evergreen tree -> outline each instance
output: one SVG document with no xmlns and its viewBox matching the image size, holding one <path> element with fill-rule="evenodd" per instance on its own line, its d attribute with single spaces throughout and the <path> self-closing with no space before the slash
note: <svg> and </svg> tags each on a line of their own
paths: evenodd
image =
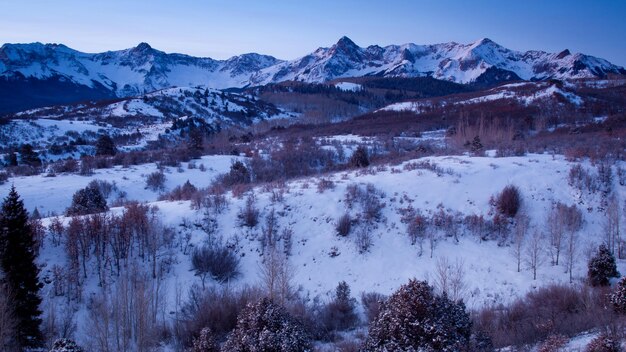
<svg viewBox="0 0 626 352">
<path fill-rule="evenodd" d="M 476 135 L 473 139 L 470 146 L 471 146 L 471 149 L 472 153 L 477 154 L 481 152 L 483 148 L 483 145 L 478 135 Z"/>
<path fill-rule="evenodd" d="M 67 216 L 76 215 L 83 215 L 103 212 L 108 210 L 106 200 L 98 187 L 93 185 L 88 185 L 86 188 L 78 190 L 73 196 L 72 203 L 66 211 Z"/>
<path fill-rule="evenodd" d="M 368 153 L 366 148 L 362 146 L 359 146 L 355 151 L 351 157 L 349 162 L 351 166 L 359 168 L 365 167 L 369 166 L 369 158 Z"/>
<path fill-rule="evenodd" d="M 44 339 L 40 330 L 41 321 L 40 317 L 41 313 L 39 306 L 41 302 L 39 295 L 40 284 L 38 280 L 39 270 L 35 263 L 34 239 L 29 222 L 29 217 L 23 203 L 13 186 L 9 194 L 4 200 L 0 217 L 0 264 L 4 273 L 4 281 L 13 295 L 14 315 L 17 321 L 16 328 L 18 345 L 24 347 L 40 347 Z"/>
<path fill-rule="evenodd" d="M 70 339 L 66 338 L 61 338 L 56 340 L 53 344 L 52 349 L 48 352 L 84 352 L 84 349 L 78 345 L 77 344 L 76 342 Z"/>
<path fill-rule="evenodd" d="M 259 352 L 263 351 L 284 352 L 296 352 L 311 351 L 311 346 L 310 339 L 299 323 L 295 321 L 282 307 L 275 304 L 269 299 L 265 298 L 255 304 L 249 304 L 240 314 L 237 319 L 237 326 L 230 334 L 222 350 L 226 351 L 241 352 Z"/>
<path fill-rule="evenodd" d="M 201 330 L 200 334 L 193 342 L 192 352 L 219 352 L 219 347 L 217 341 L 212 333 L 210 328 L 206 327 Z"/>
<path fill-rule="evenodd" d="M 410 280 L 408 284 L 404 285 L 384 303 L 379 314 L 371 324 L 368 336 L 363 351 L 457 351 L 468 345 L 471 331 L 471 321 L 463 303 L 456 303 L 448 299 L 447 295 L 439 296 L 434 295 L 432 288 L 424 281 Z"/>
<path fill-rule="evenodd" d="M 610 300 L 616 312 L 623 314 L 626 314 L 626 277 L 622 277 L 617 286 L 615 290 L 610 296 Z"/>
<path fill-rule="evenodd" d="M 615 258 L 606 245 L 602 243 L 599 247 L 595 256 L 591 258 L 588 264 L 588 279 L 592 286 L 608 286 L 610 278 L 615 277 L 619 277 L 619 273 L 617 269 Z"/>
<path fill-rule="evenodd" d="M 28 144 L 23 144 L 20 148 L 20 155 L 21 163 L 27 165 L 31 166 L 36 167 L 41 165 L 41 161 L 38 153 L 34 150 L 32 145 Z"/>
<path fill-rule="evenodd" d="M 17 154 L 14 152 L 10 152 L 6 154 L 5 153 L 4 159 L 5 165 L 8 166 L 17 166 L 18 164 Z"/>
<path fill-rule="evenodd" d="M 99 137 L 96 142 L 96 155 L 101 156 L 99 155 L 106 156 L 113 156 L 117 153 L 117 149 L 114 142 L 111 137 L 105 134 Z"/>
<path fill-rule="evenodd" d="M 337 286 L 334 300 L 329 303 L 326 307 L 326 314 L 325 319 L 327 327 L 332 330 L 344 330 L 352 328 L 358 323 L 358 317 L 355 310 L 356 308 L 356 300 L 350 296 L 350 287 L 345 281 L 341 281 Z"/>
</svg>

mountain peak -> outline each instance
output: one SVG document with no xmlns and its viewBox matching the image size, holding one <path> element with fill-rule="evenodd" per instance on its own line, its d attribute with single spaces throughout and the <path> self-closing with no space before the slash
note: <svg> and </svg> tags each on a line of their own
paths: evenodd
<svg viewBox="0 0 626 352">
<path fill-rule="evenodd" d="M 335 45 L 336 47 L 349 48 L 358 48 L 358 47 L 351 39 L 346 36 L 342 36 L 337 42 Z"/>
<path fill-rule="evenodd" d="M 132 50 L 137 51 L 143 52 L 147 51 L 152 50 L 152 48 L 149 44 L 145 42 L 141 42 Z"/>
<path fill-rule="evenodd" d="M 492 45 L 497 45 L 494 41 L 489 38 L 485 37 L 480 39 L 475 42 L 474 43 L 475 46 Z"/>
<path fill-rule="evenodd" d="M 572 54 L 571 53 L 569 50 L 570 49 L 566 49 L 564 50 L 557 55 L 557 59 L 563 59 L 563 58 L 568 56 Z"/>
</svg>

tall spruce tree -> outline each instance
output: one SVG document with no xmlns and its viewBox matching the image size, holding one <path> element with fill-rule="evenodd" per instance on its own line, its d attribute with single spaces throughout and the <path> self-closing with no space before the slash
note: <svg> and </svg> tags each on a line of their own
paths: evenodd
<svg viewBox="0 0 626 352">
<path fill-rule="evenodd" d="M 14 187 L 12 187 L 8 195 L 4 200 L 0 217 L 0 264 L 4 273 L 4 281 L 13 295 L 14 315 L 17 321 L 16 328 L 16 333 L 17 344 L 23 348 L 32 347 L 40 347 L 44 341 L 40 328 L 41 321 L 40 317 L 41 313 L 39 307 L 41 300 L 39 294 L 40 284 L 38 280 L 39 270 L 35 263 L 34 239 L 29 222 L 29 217 L 23 203 Z"/>
</svg>

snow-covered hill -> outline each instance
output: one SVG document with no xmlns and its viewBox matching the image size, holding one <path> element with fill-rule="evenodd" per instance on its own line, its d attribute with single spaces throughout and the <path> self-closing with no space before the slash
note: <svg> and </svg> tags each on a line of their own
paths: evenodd
<svg viewBox="0 0 626 352">
<path fill-rule="evenodd" d="M 175 86 L 206 86 L 212 88 L 242 87 L 292 80 L 318 83 L 338 78 L 374 75 L 389 77 L 416 77 L 429 76 L 439 79 L 463 83 L 489 84 L 516 79 L 531 80 L 603 77 L 610 73 L 626 75 L 626 70 L 605 60 L 579 53 L 573 54 L 566 50 L 557 54 L 538 51 L 521 52 L 507 49 L 488 39 L 482 39 L 470 44 L 447 43 L 430 45 L 405 44 L 401 45 L 359 47 L 347 37 L 343 37 L 330 48 L 320 48 L 310 54 L 294 60 L 282 61 L 267 55 L 245 54 L 225 60 L 198 58 L 180 54 L 167 54 L 142 43 L 133 48 L 96 54 L 83 53 L 59 44 L 5 44 L 0 49 L 0 91 L 4 97 L 0 99 L 0 111 L 16 111 L 30 107 L 83 100 L 133 96 Z"/>
<path fill-rule="evenodd" d="M 545 232 L 546 214 L 555 202 L 574 204 L 582 210 L 584 223 L 581 233 L 573 276 L 576 281 L 586 278 L 586 254 L 604 239 L 601 234 L 605 219 L 605 210 L 601 194 L 582 191 L 568 184 L 568 172 L 574 164 L 557 155 L 529 155 L 524 157 L 495 158 L 491 157 L 431 157 L 367 173 L 351 172 L 328 175 L 324 178 L 335 185 L 322 192 L 317 188 L 320 178 L 303 179 L 287 183 L 282 198 L 277 201 L 275 192 L 264 187 L 253 189 L 262 220 L 273 208 L 277 214 L 279 228 L 293 228 L 293 255 L 290 260 L 297 271 L 293 283 L 301 286 L 311 297 L 328 294 L 340 280 L 346 280 L 353 288 L 354 292 L 375 291 L 388 294 L 410 278 L 432 279 L 438 257 L 464 261 L 466 288 L 463 295 L 470 306 L 479 307 L 485 304 L 506 303 L 539 286 L 552 282 L 566 282 L 569 278 L 564 266 L 551 266 L 548 260 L 547 242 L 537 280 L 533 280 L 531 271 L 524 267 L 518 274 L 511 247 L 498 245 L 498 240 L 482 241 L 460 226 L 459 241 L 438 232 L 432 259 L 428 242 L 424 242 L 422 256 L 417 244 L 412 245 L 402 219 L 404 209 L 411 207 L 427 215 L 441 212 L 463 218 L 472 214 L 491 218 L 490 197 L 509 185 L 517 185 L 523 197 L 523 211 L 530 217 L 531 227 Z M 119 194 L 124 194 L 127 200 L 135 199 L 157 205 L 164 223 L 177 228 L 187 219 L 193 224 L 203 217 L 202 211 L 192 210 L 188 201 L 156 202 L 158 193 L 143 188 L 146 175 L 157 170 L 156 165 L 144 165 L 126 169 L 118 167 L 98 172 L 91 177 L 62 175 L 52 178 L 37 176 L 14 178 L 11 183 L 23 197 L 26 207 L 32 211 L 36 206 L 41 213 L 62 213 L 70 203 L 68 195 L 83 187 L 92 179 L 104 179 L 117 185 Z M 236 241 L 243 265 L 241 278 L 231 285 L 257 284 L 261 225 L 250 229 L 238 225 L 238 214 L 246 199 L 227 195 L 228 209 L 218 218 L 218 233 L 222 233 L 225 241 Z M 195 161 L 206 165 L 208 172 L 183 167 L 183 173 L 173 168 L 165 168 L 166 189 L 170 190 L 188 180 L 199 187 L 208 186 L 218 172 L 227 172 L 231 157 L 214 156 Z M 365 225 L 359 204 L 348 205 L 345 194 L 352 184 L 363 186 L 373 184 L 382 206 L 380 220 L 370 225 Z M 191 274 L 189 258 L 180 253 L 175 274 L 170 279 L 187 288 L 201 280 Z M 335 226 L 338 217 L 346 212 L 360 220 L 348 237 L 337 236 Z M 372 246 L 362 254 L 355 240 L 363 230 L 371 236 Z M 207 238 L 200 228 L 191 228 L 192 244 L 200 244 Z M 44 248 L 40 262 L 59 261 L 59 257 L 49 258 L 54 248 Z M 624 197 L 625 187 L 613 179 L 615 195 Z M 0 194 L 6 194 L 11 184 L 0 185 Z M 582 166 L 593 174 L 594 167 L 586 163 Z M 430 163 L 427 168 L 415 167 L 417 163 Z"/>
<path fill-rule="evenodd" d="M 377 110 L 378 111 L 410 111 L 418 114 L 436 109 L 444 109 L 456 106 L 468 106 L 491 102 L 506 102 L 519 104 L 526 107 L 535 104 L 544 103 L 550 105 L 568 105 L 572 107 L 580 107 L 586 100 L 577 94 L 575 86 L 562 85 L 548 82 L 521 82 L 517 83 L 505 84 L 494 88 L 482 91 L 430 99 L 423 99 L 394 103 Z"/>
<path fill-rule="evenodd" d="M 142 135 L 139 146 L 144 145 L 146 141 L 154 140 L 167 129 L 172 128 L 172 122 L 176 119 L 184 119 L 191 117 L 201 120 L 205 125 L 216 131 L 228 126 L 247 126 L 253 123 L 274 118 L 284 118 L 292 116 L 272 105 L 248 95 L 221 91 L 204 87 L 184 87 L 164 89 L 133 98 L 117 99 L 107 102 L 100 102 L 32 109 L 15 114 L 14 119 L 0 126 L 0 141 L 6 145 L 28 143 L 42 147 L 50 146 L 55 143 L 62 144 L 68 141 L 68 136 L 81 135 L 85 141 L 92 140 L 99 132 L 111 135 L 130 134 L 138 132 Z"/>
</svg>

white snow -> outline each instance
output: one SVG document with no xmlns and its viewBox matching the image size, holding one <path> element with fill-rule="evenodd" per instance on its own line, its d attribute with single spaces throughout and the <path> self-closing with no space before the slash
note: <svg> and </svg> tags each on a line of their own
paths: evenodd
<svg viewBox="0 0 626 352">
<path fill-rule="evenodd" d="M 341 90 L 346 91 L 356 92 L 361 90 L 363 89 L 362 85 L 350 82 L 340 82 L 335 84 L 335 87 Z"/>
<path fill-rule="evenodd" d="M 246 201 L 228 194 L 229 207 L 218 219 L 218 233 L 228 240 L 238 237 L 242 276 L 228 284 L 234 288 L 259 283 L 259 238 L 264 216 L 273 208 L 277 212 L 279 229 L 292 228 L 294 233 L 292 255 L 289 260 L 295 271 L 294 285 L 301 288 L 303 296 L 327 298 L 339 281 L 345 280 L 357 297 L 363 292 L 391 293 L 411 278 L 433 280 L 437 261 L 443 258 L 464 263 L 466 289 L 463 296 L 470 309 L 493 304 L 506 304 L 530 291 L 549 283 L 565 283 L 570 279 L 563 266 L 551 266 L 543 252 L 544 263 L 539 267 L 537 281 L 525 265 L 519 273 L 509 247 L 497 245 L 496 241 L 483 242 L 469 234 L 462 234 L 458 243 L 452 238 L 440 237 L 431 259 L 428 242 L 424 243 L 423 254 L 419 256 L 419 245 L 411 245 L 399 212 L 410 205 L 428 215 L 441 209 L 464 216 L 476 214 L 491 218 L 489 199 L 511 183 L 520 189 L 523 199 L 523 210 L 531 217 L 531 226 L 540 229 L 544 226 L 546 213 L 555 201 L 577 205 L 583 212 L 584 222 L 574 274 L 575 281 L 582 281 L 586 276 L 587 252 L 601 241 L 604 215 L 600 195 L 581 193 L 568 185 L 568 173 L 572 163 L 557 155 L 532 154 L 522 157 L 495 158 L 491 157 L 441 156 L 409 161 L 401 165 L 374 168 L 367 172 L 352 171 L 322 176 L 334 182 L 335 187 L 320 193 L 317 188 L 318 177 L 287 181 L 283 201 L 272 201 L 271 187 L 261 186 L 254 189 L 262 222 L 253 229 L 239 227 L 237 214 Z M 119 189 L 127 193 L 127 200 L 137 199 L 158 206 L 161 222 L 178 230 L 186 218 L 192 223 L 203 217 L 201 213 L 192 209 L 188 201 L 156 201 L 158 194 L 144 188 L 146 175 L 157 170 L 154 164 L 146 164 L 125 169 L 118 167 L 108 170 L 99 170 L 92 176 L 61 175 L 49 178 L 38 176 L 13 178 L 0 187 L 0 195 L 6 195 L 13 184 L 30 211 L 37 207 L 42 214 L 61 213 L 70 204 L 72 194 L 94 178 L 114 182 Z M 384 206 L 381 220 L 369 228 L 373 244 L 368 252 L 359 253 L 354 240 L 354 235 L 365 228 L 362 220 L 347 238 L 336 236 L 335 222 L 345 211 L 356 217 L 361 213 L 358 204 L 349 209 L 344 198 L 347 186 L 355 183 L 361 185 L 371 183 L 385 195 L 380 199 Z M 166 168 L 167 190 L 188 181 L 199 187 L 208 186 L 217 174 L 228 170 L 232 156 L 208 156 L 194 162 L 204 164 L 208 170 L 188 169 L 184 163 L 180 173 L 176 168 Z M 173 310 L 177 289 L 185 296 L 192 284 L 201 282 L 190 270 L 190 257 L 175 249 L 175 264 L 163 283 L 168 301 L 167 311 Z M 52 247 L 49 243 L 45 245 L 40 258 L 44 276 L 53 263 L 64 263 L 62 247 Z M 208 237 L 199 229 L 191 227 L 191 244 L 200 244 Z M 429 162 L 437 165 L 442 172 L 407 167 L 416 162 Z M 84 304 L 77 318 L 79 339 L 85 338 Z M 99 290 L 92 275 L 84 288 L 84 298 Z M 615 194 L 624 200 L 625 188 L 614 181 Z M 361 141 L 360 136 L 336 136 L 337 141 Z M 618 260 L 620 272 L 626 271 L 626 261 Z M 584 162 L 584 168 L 594 169 L 590 163 Z M 328 255 L 335 250 L 340 254 L 335 257 Z M 45 301 L 53 299 L 44 293 Z M 52 289 L 47 284 L 43 292 Z M 209 285 L 219 285 L 209 280 Z"/>
</svg>

